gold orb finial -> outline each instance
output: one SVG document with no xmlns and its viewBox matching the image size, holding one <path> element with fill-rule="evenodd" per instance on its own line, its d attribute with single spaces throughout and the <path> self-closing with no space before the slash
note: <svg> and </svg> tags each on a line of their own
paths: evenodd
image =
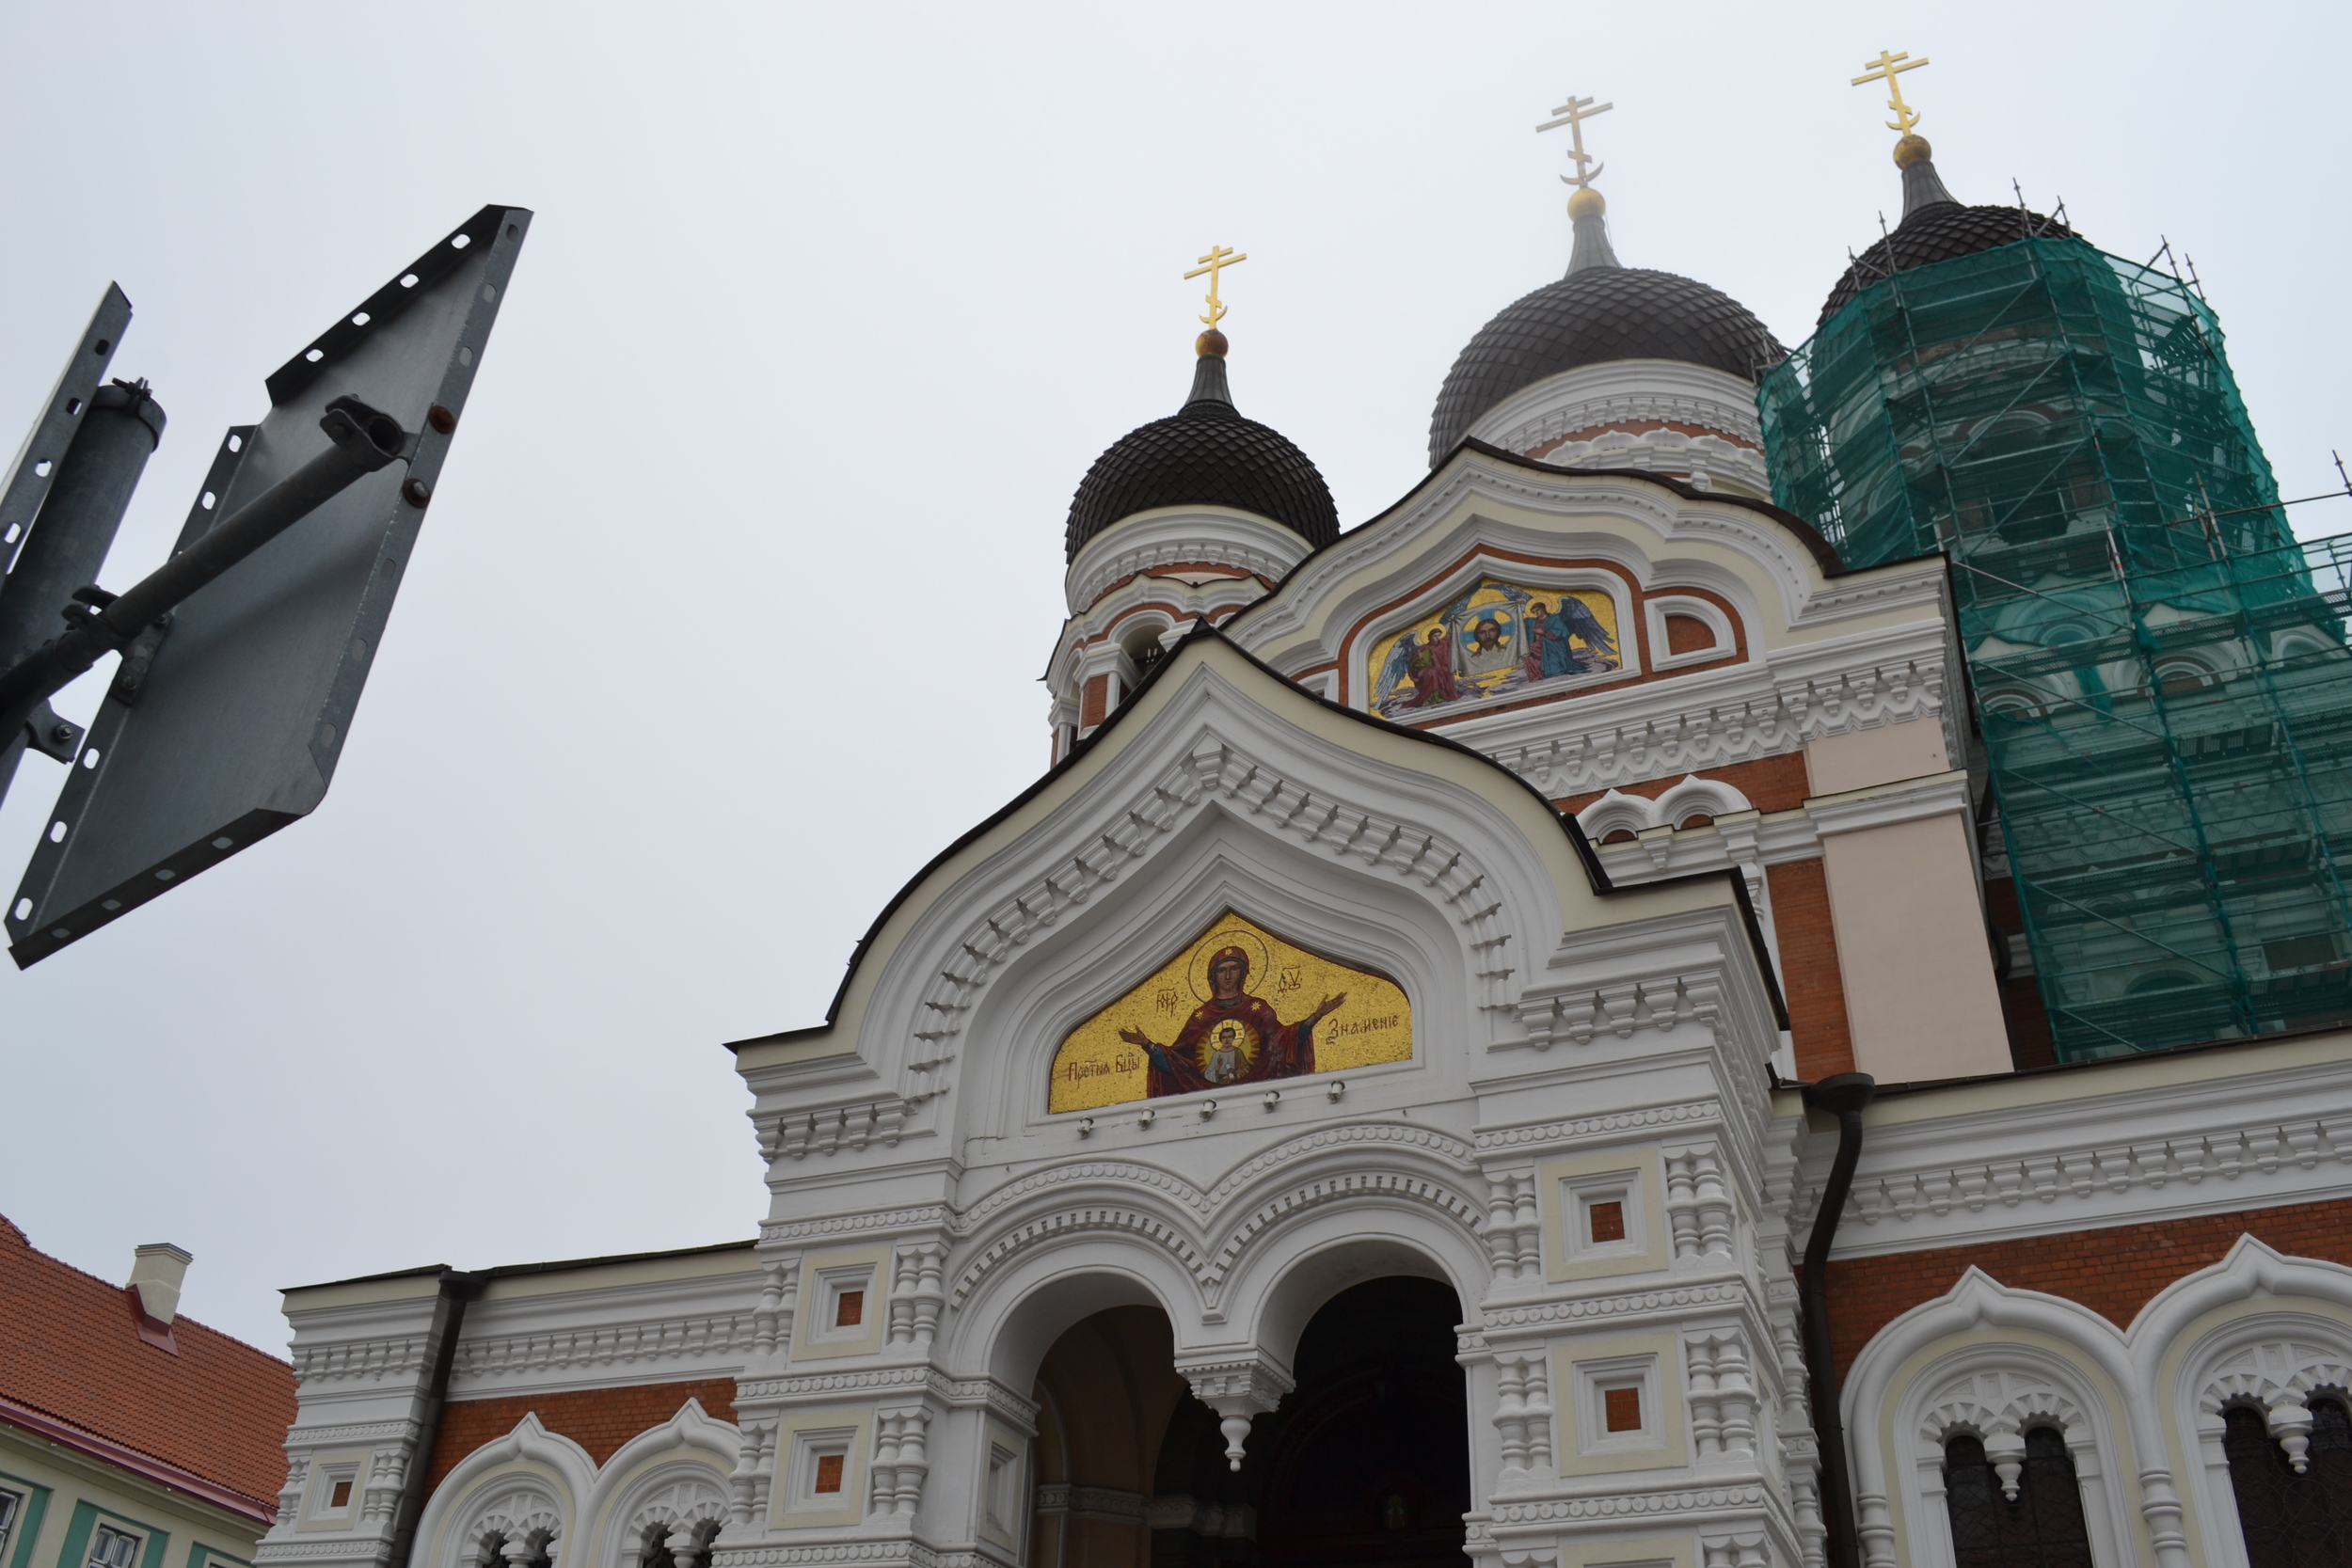
<svg viewBox="0 0 2352 1568">
<path fill-rule="evenodd" d="M 1899 168 L 1908 168 L 1916 164 L 1928 161 L 1932 155 L 1931 146 L 1928 139 L 1914 132 L 1901 136 L 1893 150 L 1893 160 Z"/>
<path fill-rule="evenodd" d="M 1570 197 L 1566 210 L 1571 219 L 1581 219 L 1587 216 L 1597 216 L 1605 213 L 1605 199 L 1598 190 L 1588 186 L 1577 189 Z"/>
<path fill-rule="evenodd" d="M 1196 341 L 1196 353 L 1199 357 L 1226 357 L 1230 345 L 1226 335 L 1214 327 L 1199 335 Z"/>
</svg>

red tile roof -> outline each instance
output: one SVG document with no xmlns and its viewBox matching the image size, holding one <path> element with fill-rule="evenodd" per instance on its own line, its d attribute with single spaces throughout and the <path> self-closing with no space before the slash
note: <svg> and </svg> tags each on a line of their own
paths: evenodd
<svg viewBox="0 0 2352 1568">
<path fill-rule="evenodd" d="M 296 1411 L 296 1383 L 290 1365 L 183 1315 L 169 1329 L 177 1354 L 142 1340 L 134 1302 L 124 1286 L 93 1276 L 32 1248 L 23 1230 L 0 1216 L 0 1418 L 70 1444 L 87 1433 L 86 1451 L 199 1494 L 218 1490 L 214 1501 L 265 1519 L 275 1516 L 277 1493 L 288 1472 L 282 1443 Z"/>
</svg>

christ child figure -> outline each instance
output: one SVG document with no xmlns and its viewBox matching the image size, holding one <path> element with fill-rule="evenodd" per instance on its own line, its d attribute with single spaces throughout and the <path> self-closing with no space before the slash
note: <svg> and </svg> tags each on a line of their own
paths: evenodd
<svg viewBox="0 0 2352 1568">
<path fill-rule="evenodd" d="M 1269 1003 L 1247 991 L 1250 960 L 1241 947 L 1228 946 L 1212 955 L 1207 968 L 1212 996 L 1194 1010 L 1171 1044 L 1162 1046 L 1136 1028 L 1121 1029 L 1120 1037 L 1145 1050 L 1148 1059 L 1148 1094 L 1156 1097 L 1315 1072 L 1312 1035 L 1316 1025 L 1345 1003 L 1345 991 L 1328 996 L 1302 1020 L 1283 1024 Z"/>
</svg>

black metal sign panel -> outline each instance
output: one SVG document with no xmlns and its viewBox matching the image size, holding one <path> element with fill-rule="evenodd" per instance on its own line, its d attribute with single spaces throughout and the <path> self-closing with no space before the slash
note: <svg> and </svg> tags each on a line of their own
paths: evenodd
<svg viewBox="0 0 2352 1568">
<path fill-rule="evenodd" d="M 328 401 L 347 394 L 390 415 L 416 436 L 413 457 L 361 479 L 185 601 L 166 626 L 128 649 L 6 917 L 11 957 L 24 968 L 307 814 L 323 799 L 531 218 L 524 208 L 486 206 L 268 378 L 273 406 L 261 424 L 230 432 L 176 545 L 174 554 L 328 447 L 319 423 Z"/>
</svg>

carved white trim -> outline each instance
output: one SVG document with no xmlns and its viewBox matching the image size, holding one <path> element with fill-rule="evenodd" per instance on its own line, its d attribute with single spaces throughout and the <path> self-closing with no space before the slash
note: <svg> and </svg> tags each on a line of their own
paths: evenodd
<svg viewBox="0 0 2352 1568">
<path fill-rule="evenodd" d="M 690 1398 L 669 1420 L 640 1433 L 618 1449 L 599 1470 L 585 1515 L 596 1523 L 593 1554 L 585 1565 L 576 1562 L 569 1568 L 639 1568 L 647 1532 L 658 1526 L 666 1538 L 680 1530 L 704 1546 L 731 1519 L 739 1525 L 749 1520 L 748 1496 L 736 1483 L 745 1445 L 743 1433 L 735 1425 L 709 1418 L 697 1400 Z"/>
<path fill-rule="evenodd" d="M 2131 1064 L 2103 1069 L 2110 1092 L 1992 1105 L 1872 1128 L 1841 1222 L 1835 1257 L 1845 1258 L 2263 1207 L 2352 1197 L 2352 1062 L 2305 1062 L 2250 1071 L 2242 1050 L 2237 1072 L 2155 1083 L 2135 1082 Z M 1786 1212 L 1810 1224 L 1836 1138 L 1801 1133 L 1803 1161 L 1792 1172 Z"/>
<path fill-rule="evenodd" d="M 918 1105 L 945 1092 L 965 1021 L 996 974 L 1028 942 L 1091 902 L 1215 801 L 1264 830 L 1369 871 L 1417 883 L 1446 908 L 1465 947 L 1486 961 L 1474 977 L 1478 1006 L 1505 1007 L 1518 966 L 1509 955 L 1526 951 L 1526 936 L 1514 928 L 1498 883 L 1466 847 L 1444 835 L 1295 778 L 1232 740 L 1203 734 L 1183 759 L 1097 818 L 1108 825 L 1083 849 L 1000 898 L 946 949 L 948 957 L 923 986 L 906 1054 L 906 1102 Z"/>
<path fill-rule="evenodd" d="M 1066 605 L 1073 617 L 1083 613 L 1121 579 L 1186 564 L 1213 562 L 1279 582 L 1311 550 L 1307 540 L 1288 527 L 1254 514 L 1228 508 L 1168 507 L 1134 514 L 1089 539 L 1070 564 L 1065 578 Z"/>
<path fill-rule="evenodd" d="M 2190 1461 L 2185 1477 L 2210 1568 L 2246 1568 L 2244 1539 L 2223 1445 L 2225 1405 L 2241 1401 L 2262 1405 L 2272 1435 L 2293 1461 L 2309 1440 L 2308 1397 L 2322 1387 L 2352 1388 L 2352 1269 L 2326 1261 L 2284 1256 L 2249 1236 L 2242 1236 L 2223 1259 L 2166 1288 L 2140 1311 L 2130 1331 L 2134 1363 L 2153 1402 L 2163 1405 Z"/>
<path fill-rule="evenodd" d="M 1760 455 L 1763 442 L 1753 383 L 1721 371 L 1676 360 L 1627 359 L 1580 367 L 1550 375 L 1515 392 L 1483 414 L 1467 434 L 1472 437 L 1520 454 L 1562 436 L 1612 425 L 1653 420 L 1694 424 L 1734 436 Z"/>
<path fill-rule="evenodd" d="M 1652 644 L 1651 669 L 1663 672 L 1716 661 L 1737 652 L 1737 631 L 1731 617 L 1713 601 L 1688 594 L 1654 594 L 1645 600 L 1644 610 Z M 1669 615 L 1693 620 L 1708 627 L 1713 638 L 1711 646 L 1677 653 L 1669 651 L 1671 641 L 1666 621 Z"/>
<path fill-rule="evenodd" d="M 458 1462 L 431 1495 L 420 1519 L 417 1541 L 432 1568 L 501 1568 L 488 1554 L 491 1536 L 524 1546 L 544 1545 L 551 1558 L 559 1556 L 568 1523 L 594 1492 L 597 1468 L 584 1449 L 570 1438 L 548 1432 L 528 1413 L 507 1435 L 481 1447 Z"/>
<path fill-rule="evenodd" d="M 1862 657 L 1848 667 L 1795 676 L 1781 668 L 1794 660 L 1778 652 L 1765 664 L 1735 664 L 1575 699 L 1572 722 L 1542 706 L 1441 726 L 1441 733 L 1487 754 L 1555 800 L 1680 773 L 1690 774 L 1799 751 L 1809 741 L 1889 723 L 1929 719 L 1947 724 L 1947 671 L 1941 658 L 1874 661 Z"/>
</svg>

